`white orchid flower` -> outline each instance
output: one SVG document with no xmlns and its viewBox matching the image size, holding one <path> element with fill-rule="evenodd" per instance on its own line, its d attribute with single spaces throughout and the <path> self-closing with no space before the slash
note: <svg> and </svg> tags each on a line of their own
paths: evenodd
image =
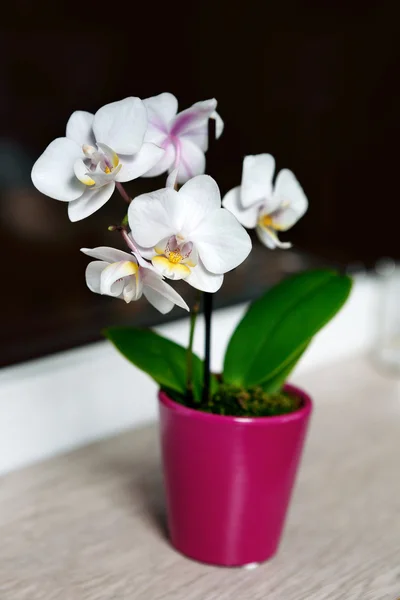
<svg viewBox="0 0 400 600">
<path fill-rule="evenodd" d="M 68 213 L 71 221 L 78 221 L 89 216 L 103 206 L 111 196 L 115 187 L 115 182 L 125 182 L 139 177 L 160 160 L 166 152 L 152 143 L 143 142 L 148 123 L 146 109 L 140 98 L 130 97 L 107 105 L 98 110 L 95 115 L 84 111 L 76 111 L 71 115 L 66 128 L 66 137 L 58 138 L 49 145 L 33 166 L 31 177 L 35 187 L 41 192 L 57 200 L 68 202 Z"/>
<path fill-rule="evenodd" d="M 137 253 L 129 253 L 109 247 L 99 247 L 92 249 L 85 248 L 81 249 L 83 253 L 98 260 L 89 263 L 86 270 L 86 283 L 90 290 L 96 293 L 124 299 L 126 303 L 139 300 L 143 294 L 150 303 L 163 314 L 169 313 L 175 304 L 180 307 L 189 310 L 185 301 L 170 285 L 166 283 L 156 270 Z"/>
<path fill-rule="evenodd" d="M 134 241 L 140 246 L 141 253 L 147 258 L 151 259 L 154 266 L 161 274 L 170 279 L 184 279 L 192 286 L 202 291 L 215 292 L 222 286 L 223 274 L 235 268 L 245 260 L 251 249 L 251 241 L 246 231 L 232 214 L 221 207 L 221 200 L 218 185 L 212 178 L 206 175 L 200 175 L 190 180 L 182 186 L 179 192 L 169 187 L 137 197 L 130 205 L 128 211 L 128 219 Z"/>
<path fill-rule="evenodd" d="M 272 183 L 275 167 L 275 160 L 271 154 L 261 154 L 253 156 L 246 156 L 243 163 L 242 179 L 241 186 L 235 187 L 226 194 L 223 200 L 223 206 L 233 213 L 244 226 L 251 229 L 256 228 L 257 235 L 263 244 L 272 249 L 277 247 L 286 249 L 291 247 L 290 243 L 280 241 L 277 235 L 279 231 L 287 231 L 304 215 L 308 207 L 308 200 L 302 188 L 293 173 L 287 169 L 283 169 L 277 174 L 274 187 Z"/>
<path fill-rule="evenodd" d="M 177 114 L 178 102 L 175 96 L 169 93 L 163 93 L 143 101 L 147 109 L 149 123 L 145 138 L 146 142 L 151 142 L 165 149 L 165 153 L 158 163 L 144 174 L 145 177 L 157 176 L 167 171 L 171 171 L 179 166 L 178 183 L 183 183 L 195 176 L 205 173 L 205 153 L 208 147 L 208 120 L 213 117 L 216 121 L 216 137 L 221 136 L 223 129 L 223 122 L 220 116 L 216 113 L 217 101 L 214 99 L 198 102 L 191 107 Z"/>
</svg>

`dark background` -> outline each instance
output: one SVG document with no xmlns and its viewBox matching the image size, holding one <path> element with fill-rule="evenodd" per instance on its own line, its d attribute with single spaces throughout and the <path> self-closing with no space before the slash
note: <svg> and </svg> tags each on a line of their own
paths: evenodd
<svg viewBox="0 0 400 600">
<path fill-rule="evenodd" d="M 216 97 L 227 129 L 208 159 L 208 172 L 216 178 L 223 194 L 240 181 L 243 155 L 270 151 L 277 159 L 277 168 L 292 168 L 309 197 L 310 211 L 286 237 L 296 244 L 297 252 L 270 251 L 257 245 L 250 259 L 228 276 L 216 304 L 224 305 L 254 296 L 285 272 L 315 264 L 347 265 L 359 261 L 370 267 L 381 255 L 399 258 L 398 209 L 399 66 L 400 48 L 397 2 L 269 2 L 251 1 L 235 3 L 224 0 L 220 2 L 124 4 L 16 2 L 6 14 L 1 37 L 0 102 L 0 241 L 2 253 L 2 292 L 0 296 L 2 323 L 1 364 L 7 364 L 96 339 L 102 326 L 130 321 L 144 325 L 160 322 L 160 315 L 143 301 L 129 305 L 90 293 L 83 279 L 87 261 L 78 248 L 103 245 L 122 246 L 117 234 L 107 232 L 107 225 L 121 221 L 125 206 L 118 196 L 87 220 L 73 224 L 68 221 L 65 204 L 40 195 L 30 183 L 30 167 L 52 139 L 64 135 L 66 122 L 75 109 L 95 111 L 103 104 L 132 95 L 144 98 L 168 90 L 178 97 L 181 110 L 199 100 Z M 139 180 L 126 184 L 131 195 L 164 185 L 164 178 Z M 185 298 L 190 300 L 190 286 L 183 286 Z M 170 318 L 183 315 L 175 308 Z"/>
</svg>

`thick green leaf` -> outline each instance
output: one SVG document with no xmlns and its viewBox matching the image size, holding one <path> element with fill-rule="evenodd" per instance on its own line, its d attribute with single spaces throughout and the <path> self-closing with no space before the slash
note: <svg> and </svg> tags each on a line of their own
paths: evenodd
<svg viewBox="0 0 400 600">
<path fill-rule="evenodd" d="M 183 395 L 186 391 L 186 349 L 150 330 L 144 330 L 131 327 L 113 327 L 105 330 L 104 334 L 128 360 L 152 377 L 158 385 L 171 389 Z M 195 400 L 200 402 L 203 377 L 203 363 L 197 355 L 193 355 L 193 389 Z M 214 377 L 211 385 L 215 385 Z"/>
<path fill-rule="evenodd" d="M 252 304 L 233 334 L 229 343 L 225 357 L 224 370 L 224 381 L 230 383 L 246 387 L 262 384 L 276 376 L 291 363 L 295 364 L 297 356 L 311 339 L 340 309 L 348 297 L 351 287 L 351 278 L 329 270 L 315 270 L 301 273 L 288 278 L 272 288 L 262 297 Z"/>
<path fill-rule="evenodd" d="M 264 391 L 270 393 L 275 393 L 280 391 L 287 380 L 288 376 L 292 371 L 297 363 L 303 355 L 309 344 L 307 342 L 300 350 L 296 352 L 294 358 L 292 357 L 273 375 L 268 379 L 265 380 L 260 384 Z"/>
</svg>

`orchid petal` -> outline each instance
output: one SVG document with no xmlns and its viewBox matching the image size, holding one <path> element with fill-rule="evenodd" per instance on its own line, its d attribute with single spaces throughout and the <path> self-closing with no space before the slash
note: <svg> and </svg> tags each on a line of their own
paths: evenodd
<svg viewBox="0 0 400 600">
<path fill-rule="evenodd" d="M 220 115 L 215 111 L 211 114 L 211 118 L 215 119 L 216 123 L 216 139 L 217 139 L 222 135 L 224 128 L 224 123 Z"/>
<path fill-rule="evenodd" d="M 158 162 L 151 168 L 146 172 L 141 175 L 144 177 L 155 177 L 160 175 L 173 167 L 175 161 L 176 155 L 176 150 L 174 144 L 170 142 L 166 142 L 161 147 L 165 150 L 164 154 Z"/>
<path fill-rule="evenodd" d="M 204 212 L 204 215 L 217 209 L 221 208 L 221 200 L 220 191 L 218 185 L 214 179 L 207 175 L 199 175 L 186 182 L 178 192 L 180 196 L 189 196 L 196 200 L 201 206 Z"/>
<path fill-rule="evenodd" d="M 184 139 L 185 140 L 189 141 L 197 147 L 204 153 L 208 150 L 208 121 L 200 125 L 195 129 L 191 129 L 190 134 L 183 134 L 178 138 L 181 143 Z"/>
<path fill-rule="evenodd" d="M 93 126 L 94 115 L 86 111 L 75 111 L 68 120 L 66 128 L 66 137 L 76 142 L 81 146 L 85 144 L 92 146 L 94 146 L 96 143 L 92 128 Z"/>
<path fill-rule="evenodd" d="M 123 291 L 124 285 L 125 285 L 124 278 L 132 275 L 136 277 L 139 271 L 139 268 L 135 261 L 120 261 L 109 265 L 101 272 L 100 287 L 101 294 L 113 296 L 120 296 Z"/>
<path fill-rule="evenodd" d="M 132 300 L 135 301 L 139 299 L 141 295 L 137 297 L 136 289 L 137 289 L 136 283 L 134 279 L 132 278 L 128 278 L 124 284 L 124 286 L 122 292 L 122 297 L 127 304 L 131 302 Z"/>
<path fill-rule="evenodd" d="M 164 312 L 152 300 L 158 301 L 156 296 L 160 297 L 161 296 L 169 302 L 189 311 L 189 307 L 184 300 L 170 285 L 163 281 L 159 275 L 151 271 L 144 271 L 143 276 L 144 288 L 143 292 L 151 304 L 153 304 L 160 312 Z M 151 290 L 150 295 L 153 299 L 150 299 L 149 294 L 150 289 Z M 172 309 L 168 309 L 168 312 Z"/>
<path fill-rule="evenodd" d="M 133 155 L 121 155 L 119 156 L 122 167 L 115 179 L 120 182 L 124 182 L 132 180 L 145 174 L 148 170 L 152 168 L 161 161 L 166 151 L 152 143 L 144 143 L 139 151 Z"/>
<path fill-rule="evenodd" d="M 185 256 L 186 252 L 185 248 L 188 246 L 192 247 L 191 248 L 190 253 L 185 259 L 184 257 L 181 263 L 193 268 L 194 267 L 198 264 L 199 260 L 199 258 L 198 253 L 196 247 L 192 244 L 194 243 L 190 242 L 185 244 L 181 247 L 182 255 Z"/>
<path fill-rule="evenodd" d="M 88 172 L 88 169 L 83 159 L 79 158 L 75 161 L 73 168 L 75 176 L 81 182 L 86 186 L 91 186 L 95 185 L 95 181 L 93 180 Z"/>
<path fill-rule="evenodd" d="M 153 271 L 155 271 L 153 265 L 146 260 L 139 250 L 135 251 L 132 251 L 133 256 L 135 257 L 140 267 Z M 151 257 L 154 256 L 154 251 Z"/>
<path fill-rule="evenodd" d="M 153 268 L 147 261 L 152 259 L 157 253 L 153 247 L 147 248 L 148 247 L 143 247 L 138 244 L 136 240 L 132 240 L 135 245 L 137 249 L 137 253 L 134 253 L 135 256 L 140 256 L 144 264 L 143 264 L 138 260 L 140 266 L 149 266 Z"/>
<path fill-rule="evenodd" d="M 243 162 L 241 196 L 241 201 L 243 208 L 247 208 L 253 204 L 257 203 L 270 197 L 272 193 L 272 182 L 275 166 L 275 159 L 271 154 L 247 155 Z M 271 210 L 277 209 L 275 205 Z"/>
<path fill-rule="evenodd" d="M 209 123 L 209 119 L 214 119 L 216 123 L 215 124 L 215 136 L 217 140 L 222 134 L 224 128 L 224 124 L 222 119 L 215 110 L 209 117 L 206 121 L 201 121 L 197 125 L 192 127 L 188 132 L 180 134 L 180 139 L 184 138 L 189 140 L 195 144 L 204 152 L 208 151 L 209 142 L 209 128 L 208 130 Z"/>
<path fill-rule="evenodd" d="M 108 184 L 98 189 L 93 190 L 88 188 L 80 198 L 69 203 L 68 208 L 68 214 L 71 221 L 74 222 L 81 220 L 91 215 L 99 209 L 106 203 L 113 193 L 115 186 L 114 180 Z"/>
<path fill-rule="evenodd" d="M 178 168 L 175 168 L 168 176 L 166 182 L 166 188 L 171 188 L 175 189 L 175 187 L 177 184 L 177 182 Z"/>
<path fill-rule="evenodd" d="M 222 275 L 217 275 L 208 271 L 200 261 L 199 261 L 196 267 L 192 268 L 189 276 L 184 280 L 188 283 L 193 287 L 199 290 L 207 292 L 213 293 L 217 291 L 221 288 L 223 282 L 224 276 Z"/>
<path fill-rule="evenodd" d="M 277 176 L 273 195 L 279 200 L 280 205 L 278 209 L 272 216 L 274 229 L 285 231 L 291 228 L 305 213 L 308 207 L 308 200 L 300 184 L 293 173 L 287 169 L 282 169 Z"/>
<path fill-rule="evenodd" d="M 149 303 L 161 313 L 166 314 L 172 310 L 174 306 L 174 302 L 164 296 L 158 292 L 149 287 L 145 287 L 143 291 L 144 296 L 145 296 Z"/>
<path fill-rule="evenodd" d="M 124 281 L 124 286 L 122 296 L 126 303 L 130 303 L 132 301 L 136 301 L 140 299 L 143 293 L 143 283 L 139 269 L 131 276 L 128 276 Z"/>
<path fill-rule="evenodd" d="M 93 249 L 85 248 L 81 248 L 80 251 L 86 255 L 96 259 L 110 263 L 124 261 L 132 261 L 132 254 L 116 249 L 109 247 L 98 247 Z"/>
<path fill-rule="evenodd" d="M 123 100 L 111 103 L 104 106 L 98 110 L 94 117 L 93 126 L 93 130 L 97 141 L 106 144 L 112 148 L 119 154 L 134 154 L 138 152 L 142 144 L 147 127 L 147 112 L 143 102 L 138 98 L 134 97 L 130 97 Z"/>
<path fill-rule="evenodd" d="M 194 142 L 182 136 L 179 141 L 179 149 L 180 153 L 179 158 L 178 183 L 184 183 L 195 176 L 204 174 L 205 170 L 205 156 L 203 151 Z"/>
<path fill-rule="evenodd" d="M 261 203 L 256 204 L 257 207 L 263 215 L 271 215 L 275 214 L 280 208 L 280 198 L 273 193 L 268 197 Z"/>
<path fill-rule="evenodd" d="M 142 100 L 147 110 L 149 124 L 150 124 L 161 132 L 168 133 L 169 131 L 169 125 L 176 115 L 178 107 L 178 102 L 175 96 L 170 93 L 162 93 L 144 100 Z"/>
<path fill-rule="evenodd" d="M 218 187 L 215 181 L 216 190 L 211 183 L 215 180 L 206 175 L 205 188 L 213 189 L 213 194 L 206 199 L 205 194 L 196 197 L 191 194 L 189 195 L 186 191 L 193 189 L 198 185 L 198 192 L 200 189 L 201 182 L 196 182 L 188 188 L 182 187 L 178 194 L 179 204 L 177 208 L 174 203 L 174 209 L 178 209 L 179 212 L 174 221 L 175 225 L 175 233 L 179 234 L 182 241 L 192 241 L 192 234 L 209 215 L 213 214 L 220 209 L 220 199 Z M 212 181 L 207 183 L 208 179 Z"/>
<path fill-rule="evenodd" d="M 39 191 L 48 196 L 57 200 L 69 202 L 76 200 L 84 193 L 85 185 L 76 178 L 74 174 L 74 165 L 76 160 L 82 157 L 82 151 L 75 141 L 65 138 L 58 138 L 49 144 L 49 145 L 33 166 L 31 174 L 32 182 Z"/>
<path fill-rule="evenodd" d="M 223 206 L 232 213 L 243 226 L 251 229 L 256 227 L 260 208 L 260 205 L 255 204 L 246 209 L 243 208 L 241 204 L 241 187 L 237 186 L 228 192 L 225 196 L 222 202 Z"/>
<path fill-rule="evenodd" d="M 204 128 L 206 135 L 208 131 L 208 120 L 216 109 L 217 105 L 216 99 L 209 99 L 209 100 L 197 102 L 189 108 L 183 111 L 176 116 L 172 124 L 170 131 L 172 135 L 181 137 L 183 135 L 190 136 L 192 131 L 198 138 L 199 132 L 199 128 Z"/>
<path fill-rule="evenodd" d="M 217 274 L 222 274 L 231 270 L 236 267 L 244 261 L 250 252 L 252 246 L 250 238 L 246 231 L 239 223 L 236 218 L 227 210 L 222 208 L 212 212 L 205 218 L 191 235 L 191 240 L 195 244 L 201 260 L 208 271 Z"/>
<path fill-rule="evenodd" d="M 147 248 L 154 247 L 160 240 L 170 237 L 180 230 L 182 221 L 182 214 L 180 198 L 175 190 L 168 188 L 159 190 L 138 196 L 129 206 L 128 211 L 128 219 L 133 238 L 139 245 Z"/>
<path fill-rule="evenodd" d="M 96 260 L 89 263 L 86 269 L 85 275 L 87 287 L 93 292 L 100 294 L 100 282 L 101 274 L 106 267 L 108 266 L 108 262 L 100 261 Z"/>
<path fill-rule="evenodd" d="M 287 242 L 281 242 L 278 237 L 274 230 L 270 228 L 264 228 L 257 225 L 256 232 L 258 237 L 261 242 L 270 249 L 280 248 L 281 249 L 287 249 L 291 248 L 292 244 Z"/>
<path fill-rule="evenodd" d="M 169 142 L 168 139 L 168 134 L 162 131 L 150 123 L 149 123 L 145 134 L 144 143 L 152 143 L 158 146 L 163 148 L 167 146 Z"/>
<path fill-rule="evenodd" d="M 161 314 L 165 315 L 170 312 L 174 307 L 174 303 L 170 300 L 158 292 L 157 292 L 149 287 L 143 289 L 143 293 L 146 298 L 151 305 L 158 310 Z"/>
</svg>

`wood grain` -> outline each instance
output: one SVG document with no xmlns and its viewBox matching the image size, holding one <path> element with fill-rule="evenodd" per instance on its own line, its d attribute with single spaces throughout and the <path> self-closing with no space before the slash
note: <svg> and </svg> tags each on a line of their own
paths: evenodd
<svg viewBox="0 0 400 600">
<path fill-rule="evenodd" d="M 400 395 L 398 382 L 377 375 L 366 360 L 357 359 L 330 367 L 297 379 L 315 397 L 315 413 L 280 552 L 275 559 L 253 570 L 215 568 L 192 562 L 176 553 L 169 545 L 165 533 L 156 428 L 152 426 L 125 434 L 4 477 L 0 482 L 0 600 L 394 600 L 400 596 L 400 488 L 399 465 L 400 435 Z"/>
</svg>

